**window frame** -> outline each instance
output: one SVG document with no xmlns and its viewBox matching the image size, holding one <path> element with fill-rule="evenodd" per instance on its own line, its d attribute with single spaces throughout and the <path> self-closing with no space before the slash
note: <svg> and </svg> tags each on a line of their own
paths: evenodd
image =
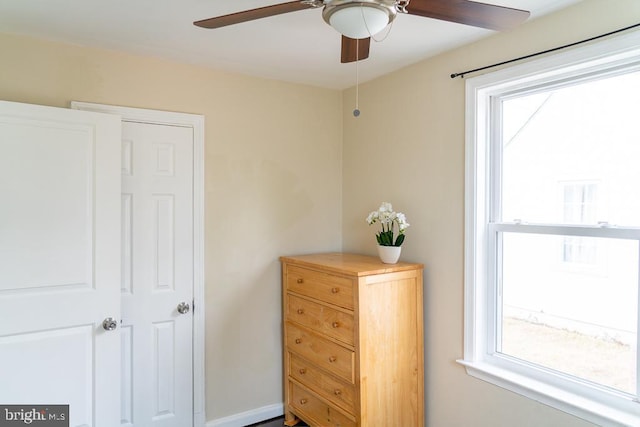
<svg viewBox="0 0 640 427">
<path fill-rule="evenodd" d="M 500 314 L 497 295 L 498 290 L 497 277 L 500 240 L 496 236 L 502 232 L 546 234 L 558 234 L 640 240 L 640 228 L 611 226 L 607 224 L 593 225 L 575 225 L 523 224 L 519 222 L 503 222 L 501 218 L 494 218 L 500 207 L 500 168 L 493 166 L 501 163 L 500 150 L 492 150 L 492 144 L 501 143 L 501 125 L 498 114 L 500 99 L 518 94 L 529 93 L 587 80 L 597 76 L 615 75 L 631 69 L 640 70 L 640 31 L 630 33 L 491 73 L 468 79 L 466 85 L 465 190 L 464 358 L 457 361 L 465 367 L 468 374 L 599 425 L 614 426 L 640 425 L 640 389 L 635 397 L 565 375 L 495 352 Z M 636 372 L 640 377 L 640 350 L 638 352 Z"/>
</svg>

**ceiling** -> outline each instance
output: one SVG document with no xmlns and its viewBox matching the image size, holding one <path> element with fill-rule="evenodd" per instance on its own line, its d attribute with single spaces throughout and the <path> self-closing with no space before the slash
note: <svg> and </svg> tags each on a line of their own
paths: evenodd
<svg viewBox="0 0 640 427">
<path fill-rule="evenodd" d="M 336 89 L 354 86 L 356 78 L 356 64 L 340 64 L 340 35 L 323 21 L 320 9 L 309 9 L 212 30 L 195 27 L 193 21 L 284 2 L 273 0 L 0 0 L 0 32 L 26 35 L 76 44 L 124 51 L 261 77 Z M 358 64 L 359 82 L 366 81 L 442 52 L 490 35 L 493 31 L 421 17 L 400 14 L 392 25 L 388 36 L 384 39 L 385 31 L 374 37 L 381 42 L 372 41 L 370 58 Z M 530 21 L 581 0 L 485 0 L 483 2 L 532 11 Z"/>
</svg>

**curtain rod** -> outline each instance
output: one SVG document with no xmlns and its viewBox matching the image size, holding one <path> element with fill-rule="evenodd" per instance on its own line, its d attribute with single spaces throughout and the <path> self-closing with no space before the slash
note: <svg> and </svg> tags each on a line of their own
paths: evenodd
<svg viewBox="0 0 640 427">
<path fill-rule="evenodd" d="M 459 77 L 463 78 L 467 74 L 476 72 L 492 68 L 541 55 L 556 51 L 598 39 L 622 32 L 640 26 L 640 22 L 633 25 L 613 31 L 593 37 L 576 42 L 561 46 L 512 59 L 505 61 L 482 67 L 458 73 L 454 73 L 449 76 L 453 79 Z"/>
</svg>

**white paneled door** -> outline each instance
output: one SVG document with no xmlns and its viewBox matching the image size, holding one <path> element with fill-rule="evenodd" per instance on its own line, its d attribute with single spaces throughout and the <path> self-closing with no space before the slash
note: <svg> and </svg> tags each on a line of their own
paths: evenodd
<svg viewBox="0 0 640 427">
<path fill-rule="evenodd" d="M 112 427 L 120 424 L 120 382 L 114 379 L 120 375 L 121 341 L 118 329 L 106 330 L 102 323 L 106 318 L 120 319 L 120 155 L 120 124 L 118 116 L 4 102 L 0 104 L 0 404 L 43 405 L 57 404 L 70 405 L 70 426 Z M 170 324 L 159 325 L 158 342 L 172 334 L 162 329 Z M 172 267 L 163 267 L 162 274 L 169 275 Z M 171 203 L 160 197 L 159 203 Z"/>
<path fill-rule="evenodd" d="M 141 427 L 180 427 L 193 425 L 193 387 L 192 350 L 194 261 L 193 190 L 193 128 L 187 127 L 122 121 L 122 328 L 122 390 L 121 425 Z"/>
</svg>

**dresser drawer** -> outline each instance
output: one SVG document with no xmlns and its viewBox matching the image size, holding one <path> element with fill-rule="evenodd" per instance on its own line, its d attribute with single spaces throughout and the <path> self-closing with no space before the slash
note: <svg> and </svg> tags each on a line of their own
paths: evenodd
<svg viewBox="0 0 640 427">
<path fill-rule="evenodd" d="M 356 427 L 355 421 L 332 406 L 326 403 L 307 390 L 289 381 L 289 395 L 290 399 L 289 404 L 298 414 L 302 418 L 311 425 L 315 425 L 323 427 Z"/>
<path fill-rule="evenodd" d="M 289 294 L 288 298 L 287 319 L 301 324 L 321 333 L 351 345 L 354 343 L 353 314 L 347 313 Z"/>
<path fill-rule="evenodd" d="M 287 266 L 286 275 L 286 286 L 288 290 L 346 308 L 353 309 L 353 283 L 351 279 L 310 270 L 293 266 Z"/>
<path fill-rule="evenodd" d="M 301 356 L 320 367 L 353 384 L 355 379 L 354 376 L 354 369 L 355 357 L 354 352 L 303 328 L 297 326 L 288 321 L 286 324 L 286 343 L 288 350 Z"/>
<path fill-rule="evenodd" d="M 310 363 L 291 354 L 289 360 L 289 376 L 295 379 L 326 399 L 350 413 L 354 413 L 355 391 L 355 386 L 338 380 L 327 374 Z"/>
</svg>

